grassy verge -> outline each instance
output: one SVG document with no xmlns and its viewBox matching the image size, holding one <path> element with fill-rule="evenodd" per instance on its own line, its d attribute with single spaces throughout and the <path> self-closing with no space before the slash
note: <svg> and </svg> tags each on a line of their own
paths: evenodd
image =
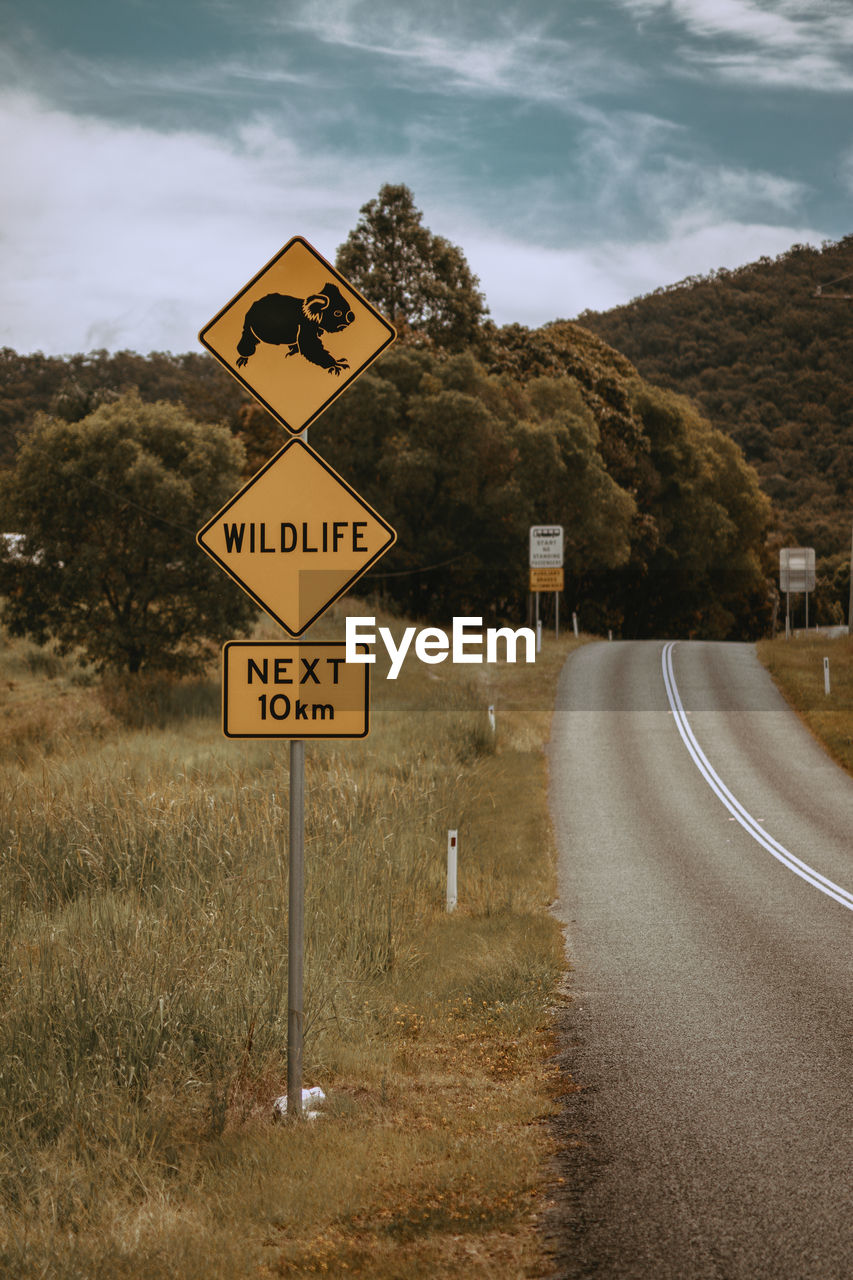
<svg viewBox="0 0 853 1280">
<path fill-rule="evenodd" d="M 0 763 L 0 1135 L 0 1271 L 20 1277 L 234 1280 L 243 1276 L 356 1275 L 375 1277 L 535 1275 L 540 1259 L 535 1223 L 548 1141 L 542 1119 L 554 1107 L 547 1010 L 564 965 L 559 928 L 547 910 L 555 889 L 541 747 L 548 733 L 554 681 L 575 640 L 547 640 L 536 666 L 426 667 L 411 660 L 396 683 L 374 679 L 372 733 L 365 742 L 307 745 L 305 1083 L 326 1089 L 325 1115 L 315 1123 L 274 1123 L 271 1101 L 285 1089 L 287 748 L 280 743 L 224 741 L 218 729 L 218 674 L 191 684 L 150 683 L 135 697 L 120 683 L 105 691 L 30 646 L 5 644 L 0 655 L 5 745 Z M 446 830 L 459 830 L 459 909 L 444 912 Z M 340 612 L 324 630 L 342 635 Z M 496 735 L 486 716 L 496 707 Z"/>
<path fill-rule="evenodd" d="M 758 643 L 757 648 L 759 656 L 783 694 L 811 731 L 838 763 L 853 774 L 853 638 L 841 637 L 832 639 L 817 636 L 807 638 L 766 640 Z M 830 666 L 830 695 L 825 694 L 824 658 L 828 658 Z"/>
</svg>

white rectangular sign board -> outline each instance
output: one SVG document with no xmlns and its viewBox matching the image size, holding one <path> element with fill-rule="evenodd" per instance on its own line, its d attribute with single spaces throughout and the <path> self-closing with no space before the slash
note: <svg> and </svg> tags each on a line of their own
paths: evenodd
<svg viewBox="0 0 853 1280">
<path fill-rule="evenodd" d="M 814 591 L 816 578 L 815 559 L 815 552 L 813 548 L 782 548 L 780 552 L 780 589 L 784 592 L 792 592 L 797 593 Z"/>
<path fill-rule="evenodd" d="M 530 568 L 563 568 L 564 545 L 563 526 L 530 526 Z"/>
</svg>

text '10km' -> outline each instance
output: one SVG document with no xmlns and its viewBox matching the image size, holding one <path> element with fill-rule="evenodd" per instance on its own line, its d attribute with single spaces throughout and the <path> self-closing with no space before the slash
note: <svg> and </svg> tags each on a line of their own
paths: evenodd
<svg viewBox="0 0 853 1280">
<path fill-rule="evenodd" d="M 365 665 L 348 663 L 345 642 L 265 642 L 242 641 L 225 644 L 223 651 L 223 727 L 227 737 L 365 737 L 369 728 L 368 679 Z"/>
</svg>

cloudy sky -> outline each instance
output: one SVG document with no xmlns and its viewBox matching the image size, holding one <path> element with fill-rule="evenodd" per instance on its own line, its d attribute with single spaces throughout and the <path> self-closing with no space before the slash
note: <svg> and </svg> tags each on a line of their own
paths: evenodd
<svg viewBox="0 0 853 1280">
<path fill-rule="evenodd" d="M 429 228 L 461 246 L 480 281 L 495 321 L 534 324 L 620 303 L 685 276 L 777 254 L 797 242 L 818 244 L 853 232 L 853 4 L 847 0 L 374 0 L 0 0 L 0 129 L 3 180 L 0 198 L 0 343 L 24 352 L 66 353 L 96 349 L 198 351 L 197 331 L 293 234 L 303 235 L 330 259 L 382 182 L 407 182 Z"/>
</svg>

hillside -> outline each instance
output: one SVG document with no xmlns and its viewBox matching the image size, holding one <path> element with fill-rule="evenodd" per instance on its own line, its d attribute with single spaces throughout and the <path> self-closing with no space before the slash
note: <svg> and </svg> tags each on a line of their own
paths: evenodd
<svg viewBox="0 0 853 1280">
<path fill-rule="evenodd" d="M 566 530 L 566 587 L 563 604 L 587 629 L 633 636 L 665 634 L 722 638 L 752 637 L 768 630 L 773 606 L 763 551 L 770 507 L 736 446 L 699 414 L 690 402 L 643 380 L 629 360 L 582 327 L 558 321 L 532 332 L 520 326 L 486 329 L 476 349 L 454 354 L 400 341 L 311 427 L 311 444 L 397 530 L 398 542 L 363 585 L 400 611 L 437 621 L 459 614 L 521 621 L 528 605 L 528 532 L 531 524 L 562 524 Z M 93 353 L 60 361 L 6 351 L 0 369 L 0 406 L 6 417 L 6 456 L 11 464 L 16 443 L 49 428 L 37 412 L 90 423 L 107 412 L 138 413 L 140 404 L 155 399 L 181 402 L 197 422 L 225 421 L 244 443 L 250 473 L 280 449 L 285 433 L 208 357 Z M 33 522 L 15 501 L 11 470 L 7 498 L 0 484 L 0 528 L 22 532 Z M 20 586 L 12 564 L 6 594 Z M 115 477 L 97 490 L 114 492 Z"/>
<path fill-rule="evenodd" d="M 249 397 L 209 356 L 200 352 L 177 355 L 156 352 L 145 356 L 129 351 L 112 353 L 102 350 L 67 356 L 47 356 L 42 353 L 20 354 L 10 347 L 0 348 L 0 469 L 13 463 L 19 441 L 28 432 L 37 413 L 49 413 L 70 421 L 78 420 L 99 406 L 134 387 L 144 401 L 164 400 L 185 405 L 198 420 L 224 421 L 235 430 L 242 407 Z"/>
<path fill-rule="evenodd" d="M 818 249 L 796 245 L 775 260 L 765 258 L 733 271 L 721 270 L 706 277 L 693 277 L 606 312 L 584 312 L 577 320 L 627 356 L 646 379 L 689 396 L 712 422 L 740 445 L 775 505 L 779 545 L 814 545 L 826 575 L 844 577 L 853 508 L 853 299 L 839 296 L 853 293 L 853 235 Z M 843 596 L 843 582 L 835 583 Z"/>
</svg>

